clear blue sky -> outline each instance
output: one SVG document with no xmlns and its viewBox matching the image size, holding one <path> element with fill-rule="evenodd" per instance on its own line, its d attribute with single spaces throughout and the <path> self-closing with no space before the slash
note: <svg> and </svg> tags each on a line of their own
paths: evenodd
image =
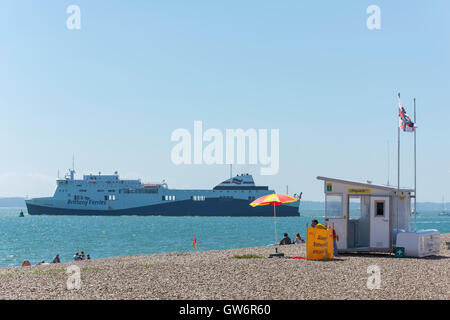
<svg viewBox="0 0 450 320">
<path fill-rule="evenodd" d="M 173 1 L 55 1 L 31 1 L 3 0 L 0 5 L 0 196 L 41 196 L 53 193 L 58 169 L 63 174 L 71 164 L 71 157 L 75 153 L 77 174 L 118 171 L 124 177 L 155 181 L 166 180 L 171 188 L 210 188 L 229 176 L 227 165 L 173 165 L 169 154 L 175 144 L 169 140 L 172 131 L 178 128 L 193 130 L 193 120 L 202 120 L 205 128 L 230 129 L 275 128 L 280 130 L 280 170 L 276 176 L 259 176 L 259 166 L 234 166 L 235 172 L 254 172 L 257 184 L 269 185 L 282 193 L 288 184 L 290 192 L 304 191 L 304 200 L 323 200 L 322 184 L 314 178 L 320 175 L 386 183 L 388 174 L 387 146 L 390 142 L 390 182 L 396 184 L 397 103 L 395 96 L 400 91 L 408 113 L 412 114 L 412 99 L 417 97 L 418 106 L 418 201 L 441 201 L 443 194 L 450 200 L 450 132 L 447 124 L 450 119 L 450 4 L 449 0 L 419 1 Z M 402 186 L 413 186 L 413 136 L 403 134 L 402 139 Z M 66 8 L 73 3 L 81 8 L 81 30 L 68 30 Z M 366 8 L 373 3 L 381 8 L 381 30 L 368 30 Z"/>
</svg>

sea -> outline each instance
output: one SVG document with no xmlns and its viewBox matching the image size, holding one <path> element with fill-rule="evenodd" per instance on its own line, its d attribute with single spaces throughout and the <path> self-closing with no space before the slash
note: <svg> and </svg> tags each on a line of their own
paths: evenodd
<svg viewBox="0 0 450 320">
<path fill-rule="evenodd" d="M 72 261 L 74 253 L 82 251 L 93 259 L 128 255 L 225 249 L 272 245 L 275 241 L 275 225 L 273 217 L 197 217 L 129 216 L 106 217 L 96 216 L 32 216 L 27 214 L 26 208 L 0 208 L 0 267 L 20 266 L 25 258 L 33 264 L 43 260 L 49 263 L 57 253 L 63 262 Z M 314 218 L 323 223 L 324 213 L 320 210 L 303 210 L 299 217 L 276 217 L 277 242 L 286 233 L 294 240 L 296 232 L 306 239 L 306 228 Z M 439 211 L 423 211 L 417 215 L 417 229 L 436 229 L 443 233 L 450 233 L 450 216 L 439 216 Z M 197 249 L 193 248 L 193 237 L 196 237 Z M 25 217 L 19 217 L 20 210 L 24 212 Z"/>
</svg>

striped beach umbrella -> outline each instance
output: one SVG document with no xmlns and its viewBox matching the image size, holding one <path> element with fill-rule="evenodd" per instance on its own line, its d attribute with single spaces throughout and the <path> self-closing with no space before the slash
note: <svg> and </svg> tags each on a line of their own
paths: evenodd
<svg viewBox="0 0 450 320">
<path fill-rule="evenodd" d="M 273 205 L 274 211 L 274 215 L 275 235 L 275 246 L 278 242 L 277 240 L 276 219 L 276 206 L 279 205 L 295 202 L 299 200 L 298 198 L 295 198 L 288 195 L 281 194 L 277 194 L 273 193 L 275 194 L 271 194 L 263 196 L 257 199 L 250 203 L 250 206 L 254 207 L 259 206 L 269 205 Z"/>
</svg>

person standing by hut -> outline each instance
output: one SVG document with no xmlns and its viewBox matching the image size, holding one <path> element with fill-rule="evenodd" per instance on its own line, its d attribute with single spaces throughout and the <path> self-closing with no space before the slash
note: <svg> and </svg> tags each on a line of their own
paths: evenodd
<svg viewBox="0 0 450 320">
<path fill-rule="evenodd" d="M 339 256 L 337 246 L 337 242 L 339 239 L 338 235 L 336 233 L 334 228 L 332 229 L 333 231 L 333 253 L 334 257 L 338 257 Z"/>
</svg>

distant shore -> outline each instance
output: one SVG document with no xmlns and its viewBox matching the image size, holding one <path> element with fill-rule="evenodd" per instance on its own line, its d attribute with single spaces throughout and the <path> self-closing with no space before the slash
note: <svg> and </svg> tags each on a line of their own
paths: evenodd
<svg viewBox="0 0 450 320">
<path fill-rule="evenodd" d="M 250 299 L 279 299 L 283 300 L 290 299 L 426 299 L 450 299 L 450 251 L 445 243 L 450 241 L 450 234 L 441 234 L 441 255 L 422 259 L 410 258 L 396 258 L 392 255 L 361 255 L 349 254 L 343 255 L 332 261 L 311 261 L 283 258 L 266 258 L 274 251 L 274 247 L 258 247 L 238 249 L 140 255 L 72 262 L 39 266 L 0 268 L 0 299 Z M 81 269 L 81 289 L 68 290 L 66 268 L 75 264 Z M 367 288 L 367 281 L 371 274 L 367 273 L 367 268 L 374 265 L 380 267 L 381 287 L 371 290 Z M 279 251 L 285 253 L 286 257 L 305 256 L 305 245 L 279 246 Z"/>
</svg>

